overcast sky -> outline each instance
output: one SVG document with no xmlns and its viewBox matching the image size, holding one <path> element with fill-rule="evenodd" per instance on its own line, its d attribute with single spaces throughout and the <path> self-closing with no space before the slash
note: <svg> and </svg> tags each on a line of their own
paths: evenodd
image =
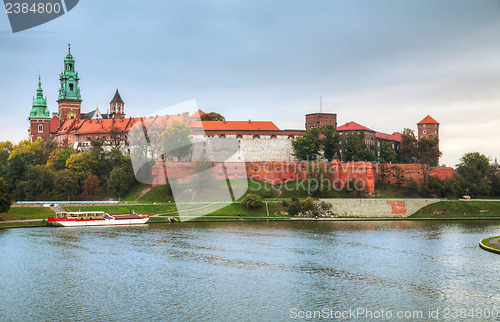
<svg viewBox="0 0 500 322">
<path fill-rule="evenodd" d="M 375 130 L 390 133 L 408 128 L 416 130 L 416 123 L 429 114 L 440 123 L 442 163 L 453 167 L 465 152 L 479 151 L 494 159 L 500 152 L 497 141 L 500 137 L 500 1 L 431 1 L 403 1 L 355 0 L 337 1 L 110 1 L 82 0 L 72 11 L 57 19 L 32 29 L 12 34 L 6 13 L 0 16 L 0 107 L 4 125 L 0 129 L 0 140 L 18 141 L 27 138 L 28 117 L 40 70 L 44 90 L 51 112 L 57 111 L 58 80 L 69 41 L 79 74 L 84 113 L 98 107 L 105 113 L 117 87 L 125 103 L 125 112 L 131 116 L 147 115 L 173 104 L 192 99 L 205 111 L 217 111 L 230 120 L 272 120 L 282 129 L 295 128 L 304 129 L 304 114 L 319 111 L 319 96 L 323 97 L 323 112 L 337 113 L 339 125 L 353 120 Z"/>
</svg>

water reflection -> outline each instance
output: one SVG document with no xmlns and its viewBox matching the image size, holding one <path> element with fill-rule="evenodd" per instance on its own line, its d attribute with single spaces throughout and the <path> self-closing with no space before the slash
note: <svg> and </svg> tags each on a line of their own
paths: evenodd
<svg viewBox="0 0 500 322">
<path fill-rule="evenodd" d="M 328 307 L 334 309 L 362 307 L 371 309 L 418 310 L 440 307 L 464 307 L 497 308 L 500 299 L 495 290 L 500 286 L 499 280 L 486 278 L 498 269 L 500 256 L 480 250 L 476 243 L 485 236 L 500 234 L 500 224 L 490 221 L 372 222 L 280 222 L 234 223 L 191 223 L 126 227 L 47 228 L 0 230 L 0 280 L 3 289 L 0 293 L 0 309 L 5 320 L 50 319 L 93 320 L 138 319 L 172 320 L 199 319 L 233 320 L 237 319 L 270 321 L 288 319 L 291 307 L 313 310 Z"/>
</svg>

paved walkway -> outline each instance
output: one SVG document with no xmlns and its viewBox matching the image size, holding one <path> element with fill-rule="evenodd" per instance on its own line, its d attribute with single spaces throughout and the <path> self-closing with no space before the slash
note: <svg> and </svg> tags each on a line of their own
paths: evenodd
<svg viewBox="0 0 500 322">
<path fill-rule="evenodd" d="M 500 249 L 500 237 L 496 238 L 494 238 L 489 240 L 488 243 L 489 243 L 494 246 L 497 247 L 499 247 Z"/>
</svg>

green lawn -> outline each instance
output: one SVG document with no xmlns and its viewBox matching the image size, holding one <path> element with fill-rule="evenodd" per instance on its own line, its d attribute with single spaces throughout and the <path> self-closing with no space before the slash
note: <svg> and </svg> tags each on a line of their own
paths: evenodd
<svg viewBox="0 0 500 322">
<path fill-rule="evenodd" d="M 490 201 L 467 201 L 452 200 L 448 201 L 443 201 L 429 205 L 421 209 L 408 218 L 449 218 L 472 217 L 500 217 L 500 202 Z"/>
<path fill-rule="evenodd" d="M 481 241 L 483 244 L 484 245 L 491 248 L 495 249 L 500 250 L 500 248 L 496 246 L 489 243 L 489 240 L 500 237 L 498 236 L 496 237 L 491 237 L 484 239 Z"/>
<path fill-rule="evenodd" d="M 131 189 L 124 197 L 123 195 L 121 201 L 130 201 L 134 202 L 138 200 L 141 193 L 141 192 L 149 186 L 148 184 L 140 183 L 131 188 Z"/>
<path fill-rule="evenodd" d="M 11 207 L 8 213 L 0 213 L 0 221 L 15 220 L 38 219 L 47 219 L 55 214 L 47 207 Z"/>
</svg>

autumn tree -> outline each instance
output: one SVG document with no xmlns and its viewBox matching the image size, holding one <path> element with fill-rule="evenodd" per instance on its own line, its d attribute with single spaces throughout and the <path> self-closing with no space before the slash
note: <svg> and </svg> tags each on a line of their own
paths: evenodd
<svg viewBox="0 0 500 322">
<path fill-rule="evenodd" d="M 81 196 L 85 199 L 90 200 L 101 199 L 97 197 L 103 196 L 102 195 L 102 189 L 99 178 L 96 176 L 92 174 L 88 176 L 83 185 L 82 192 Z"/>
<path fill-rule="evenodd" d="M 90 152 L 85 151 L 76 154 L 72 154 L 66 161 L 66 168 L 72 171 L 78 179 L 81 186 L 88 176 L 96 172 L 96 170 L 99 165 L 97 161 L 93 157 Z"/>
<path fill-rule="evenodd" d="M 50 155 L 47 162 L 47 166 L 55 170 L 62 170 L 66 168 L 66 162 L 69 157 L 73 154 L 74 154 L 74 149 L 71 147 L 67 147 L 67 148 L 55 150 Z"/>
<path fill-rule="evenodd" d="M 225 117 L 218 113 L 214 112 L 209 112 L 211 113 L 206 113 L 200 116 L 201 121 L 225 121 Z"/>
<path fill-rule="evenodd" d="M 400 158 L 402 163 L 407 163 L 409 164 L 417 162 L 418 152 L 417 144 L 417 140 L 415 136 L 414 131 L 410 129 L 404 129 L 401 140 L 400 147 Z"/>
</svg>

